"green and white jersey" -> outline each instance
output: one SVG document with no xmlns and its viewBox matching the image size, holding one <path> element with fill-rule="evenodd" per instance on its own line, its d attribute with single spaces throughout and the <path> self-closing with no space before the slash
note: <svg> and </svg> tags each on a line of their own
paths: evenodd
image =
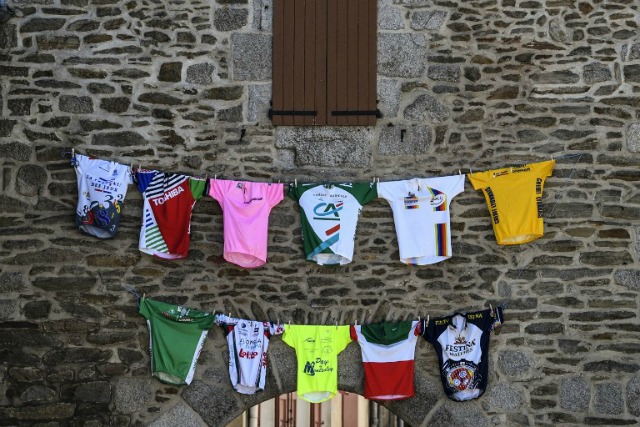
<svg viewBox="0 0 640 427">
<path fill-rule="evenodd" d="M 364 205 L 377 198 L 376 186 L 372 183 L 344 183 L 340 184 L 301 184 L 289 186 L 289 196 L 300 203 L 301 211 L 302 235 L 306 260 L 318 263 L 320 265 L 346 264 L 352 261 L 357 223 L 360 212 Z"/>
<path fill-rule="evenodd" d="M 149 329 L 150 337 L 151 362 L 152 374 L 163 382 L 171 384 L 190 384 L 193 378 L 198 357 L 208 331 L 215 322 L 214 314 L 170 304 L 143 297 L 140 302 L 139 313 L 146 318 Z"/>
</svg>

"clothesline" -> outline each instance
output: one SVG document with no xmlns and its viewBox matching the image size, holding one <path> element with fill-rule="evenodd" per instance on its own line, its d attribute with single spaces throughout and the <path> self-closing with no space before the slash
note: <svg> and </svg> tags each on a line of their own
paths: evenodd
<svg viewBox="0 0 640 427">
<path fill-rule="evenodd" d="M 141 299 L 147 298 L 146 293 L 143 293 L 142 298 L 136 288 L 127 284 L 121 284 L 121 287 L 131 294 L 135 297 L 137 306 L 140 306 Z M 403 319 L 405 320 L 409 320 L 421 322 L 421 321 L 425 320 L 427 325 L 429 325 L 431 316 L 427 315 L 425 316 L 418 316 L 417 319 Z M 488 308 L 493 312 L 495 308 L 506 309 L 508 305 L 505 301 L 495 306 L 491 303 Z M 295 323 L 290 319 L 285 319 L 282 323 L 280 318 L 277 318 L 275 324 L 278 325 L 291 325 Z M 353 323 L 349 323 L 349 325 L 355 325 L 374 324 L 379 322 L 359 322 L 356 318 Z M 221 310 L 215 310 L 210 313 L 216 316 L 225 316 L 225 313 Z M 338 320 L 324 326 L 330 326 L 334 324 L 338 327 Z M 228 318 L 232 318 L 231 312 L 227 313 Z M 270 321 L 266 322 L 275 323 Z"/>
<path fill-rule="evenodd" d="M 556 157 L 553 153 L 550 157 L 551 160 L 560 160 L 578 157 L 577 163 L 584 154 L 580 153 L 576 154 L 564 154 Z M 75 167 L 75 154 L 81 154 L 76 152 L 75 148 L 71 148 L 63 151 L 63 156 L 70 156 L 71 158 L 70 164 Z M 273 178 L 272 183 L 282 183 L 284 187 L 297 186 L 298 182 L 297 178 L 294 178 L 294 182 L 281 182 L 284 180 Z M 371 181 L 359 180 L 347 180 L 351 183 L 369 183 L 373 184 L 381 182 L 379 176 L 374 176 Z M 323 179 L 322 181 L 304 181 L 304 184 L 309 185 L 327 185 L 333 182 L 327 179 Z M 129 166 L 132 174 L 137 170 L 152 170 L 143 168 L 141 162 L 136 170 L 134 162 L 131 162 Z M 212 177 L 208 174 L 199 174 L 191 176 L 207 180 Z M 224 175 L 214 174 L 212 179 L 227 179 L 222 176 Z M 473 169 L 470 165 L 465 173 L 466 174 L 470 174 L 474 173 Z M 462 175 L 463 167 L 457 169 L 457 175 Z M 455 170 L 450 174 L 447 175 L 456 175 Z M 445 173 L 435 176 L 447 176 Z M 243 178 L 242 182 L 251 182 Z M 489 167 L 489 170 L 497 168 L 495 167 Z M 513 169 L 521 166 L 512 166 Z M 339 180 L 342 182 L 347 182 L 344 180 Z"/>
</svg>

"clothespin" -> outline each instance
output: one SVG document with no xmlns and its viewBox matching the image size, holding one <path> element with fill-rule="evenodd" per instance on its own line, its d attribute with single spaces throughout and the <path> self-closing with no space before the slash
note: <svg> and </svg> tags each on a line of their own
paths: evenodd
<svg viewBox="0 0 640 427">
<path fill-rule="evenodd" d="M 492 304 L 490 304 L 490 313 L 492 317 L 496 317 L 495 316 L 494 310 Z"/>
<path fill-rule="evenodd" d="M 146 297 L 146 293 L 143 293 L 143 297 L 141 298 L 145 299 Z"/>
<path fill-rule="evenodd" d="M 356 317 L 355 321 L 355 325 L 357 328 L 358 324 L 358 321 Z"/>
<path fill-rule="evenodd" d="M 427 316 L 425 327 L 426 326 L 428 326 L 429 325 L 430 315 Z"/>
<path fill-rule="evenodd" d="M 459 170 L 459 175 L 463 175 L 461 174 L 461 170 L 459 167 L 458 172 Z"/>
<path fill-rule="evenodd" d="M 294 178 L 294 186 L 297 187 L 297 178 Z"/>
<path fill-rule="evenodd" d="M 335 324 L 337 330 L 338 328 L 338 323 L 336 319 Z"/>
</svg>

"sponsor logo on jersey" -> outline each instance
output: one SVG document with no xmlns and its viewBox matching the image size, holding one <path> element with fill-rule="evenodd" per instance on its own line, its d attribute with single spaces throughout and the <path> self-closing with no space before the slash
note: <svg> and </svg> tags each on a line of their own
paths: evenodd
<svg viewBox="0 0 640 427">
<path fill-rule="evenodd" d="M 542 179 L 537 177 L 536 182 L 536 201 L 538 218 L 542 218 L 543 216 L 542 203 Z"/>
<path fill-rule="evenodd" d="M 447 373 L 447 379 L 450 387 L 454 388 L 459 391 L 465 390 L 472 387 L 474 376 L 474 371 L 472 367 L 463 365 L 455 368 L 451 370 Z"/>
<path fill-rule="evenodd" d="M 419 203 L 420 199 L 414 194 L 410 192 L 409 192 L 408 196 L 404 198 L 404 205 L 406 210 L 419 209 L 420 207 Z"/>
<path fill-rule="evenodd" d="M 498 213 L 497 206 L 494 194 L 491 188 L 487 187 L 485 190 L 489 200 L 491 214 L 494 224 L 498 224 L 499 222 L 499 218 Z"/>
<path fill-rule="evenodd" d="M 441 193 L 436 195 L 431 199 L 430 204 L 431 206 L 436 207 L 440 206 L 444 203 L 445 199 L 444 194 Z"/>
<path fill-rule="evenodd" d="M 242 349 L 240 349 L 239 356 L 241 358 L 251 359 L 255 359 L 258 356 L 259 352 L 251 352 L 245 351 Z"/>
<path fill-rule="evenodd" d="M 470 342 L 467 342 L 465 337 L 457 336 L 453 345 L 448 343 L 444 350 L 452 357 L 458 357 L 472 352 L 474 347 L 475 347 L 476 343 L 475 339 Z"/>
<path fill-rule="evenodd" d="M 331 203 L 324 203 L 324 202 L 316 205 L 313 209 L 315 215 L 313 219 L 318 220 L 328 220 L 339 221 L 340 219 L 339 213 L 343 208 L 343 202 Z M 333 217 L 327 217 L 331 215 Z"/>
<path fill-rule="evenodd" d="M 307 361 L 303 370 L 303 374 L 304 373 L 310 376 L 315 376 L 316 373 L 333 372 L 334 368 L 329 366 L 329 361 L 318 357 L 313 361 Z"/>
<path fill-rule="evenodd" d="M 512 170 L 512 173 L 531 172 L 531 168 L 529 167 L 524 167 L 520 168 L 517 168 Z"/>
<path fill-rule="evenodd" d="M 171 199 L 179 195 L 183 192 L 185 191 L 183 187 L 179 186 L 178 186 L 165 193 L 159 197 L 152 200 L 155 206 L 163 205 L 166 201 Z"/>
<path fill-rule="evenodd" d="M 114 193 L 119 191 L 122 186 L 122 183 L 116 181 L 117 177 L 117 173 L 114 170 L 115 174 L 111 179 L 107 179 L 100 177 L 95 177 L 89 174 L 85 174 L 85 178 L 86 180 L 94 191 L 99 192 Z"/>
</svg>

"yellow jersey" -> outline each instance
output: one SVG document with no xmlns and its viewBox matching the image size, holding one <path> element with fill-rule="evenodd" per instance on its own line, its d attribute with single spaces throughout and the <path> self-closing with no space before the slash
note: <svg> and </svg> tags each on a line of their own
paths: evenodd
<svg viewBox="0 0 640 427">
<path fill-rule="evenodd" d="M 497 243 L 501 245 L 515 245 L 529 242 L 543 236 L 543 217 L 541 205 L 541 201 L 545 179 L 550 176 L 555 165 L 555 160 L 550 160 L 517 167 L 504 168 L 468 174 L 469 179 L 474 189 L 483 191 L 490 213 Z"/>
</svg>

